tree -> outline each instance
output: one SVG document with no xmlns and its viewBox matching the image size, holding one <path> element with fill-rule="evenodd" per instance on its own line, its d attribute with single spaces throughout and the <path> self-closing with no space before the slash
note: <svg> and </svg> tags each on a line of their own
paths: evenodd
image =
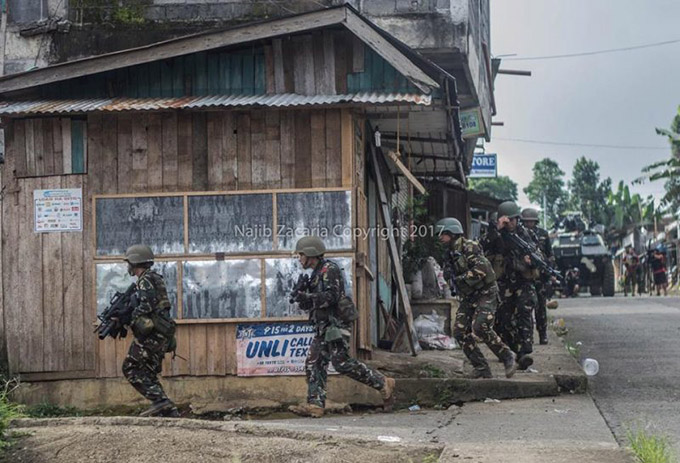
<svg viewBox="0 0 680 463">
<path fill-rule="evenodd" d="M 549 224 L 543 224 L 549 226 L 557 221 L 561 213 L 566 209 L 568 200 L 568 193 L 565 189 L 565 185 L 564 178 L 565 172 L 561 170 L 558 163 L 549 158 L 545 158 L 535 163 L 533 167 L 533 179 L 523 191 L 532 203 L 543 205 L 545 196 L 546 211 L 549 218 Z"/>
<path fill-rule="evenodd" d="M 470 179 L 470 189 L 480 193 L 485 194 L 499 200 L 511 200 L 516 201 L 518 197 L 518 188 L 517 184 L 507 176 L 499 176 L 495 178 Z"/>
<path fill-rule="evenodd" d="M 575 209 L 580 211 L 583 215 L 592 224 L 596 223 L 607 224 L 610 214 L 609 215 L 607 200 L 611 192 L 611 181 L 610 177 L 600 182 L 599 163 L 581 156 L 577 161 L 574 167 L 572 175 L 572 180 L 568 183 L 570 195 L 570 206 Z"/>
<path fill-rule="evenodd" d="M 663 129 L 657 128 L 656 133 L 667 138 L 671 147 L 671 155 L 669 159 L 652 164 L 642 169 L 644 176 L 636 180 L 636 184 L 646 180 L 655 181 L 664 180 L 665 194 L 660 203 L 668 210 L 673 213 L 677 212 L 680 207 L 680 108 L 679 106 L 678 113 L 674 118 L 669 129 Z"/>
<path fill-rule="evenodd" d="M 651 195 L 644 199 L 638 194 L 631 195 L 628 186 L 624 185 L 624 181 L 620 181 L 616 192 L 611 192 L 608 199 L 608 203 L 611 215 L 609 220 L 608 227 L 621 231 L 625 231 L 630 226 L 636 226 L 648 223 L 653 223 L 655 217 L 659 215 L 655 205 L 654 199 Z"/>
</svg>

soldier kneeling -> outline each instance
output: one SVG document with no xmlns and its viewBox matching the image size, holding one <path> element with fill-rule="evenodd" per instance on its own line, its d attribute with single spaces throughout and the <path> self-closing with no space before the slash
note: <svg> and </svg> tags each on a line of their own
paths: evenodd
<svg viewBox="0 0 680 463">
<path fill-rule="evenodd" d="M 136 290 L 136 299 L 138 303 L 132 314 L 131 326 L 134 338 L 122 366 L 124 376 L 139 393 L 152 402 L 152 406 L 140 416 L 179 416 L 179 412 L 172 401 L 168 399 L 158 379 L 158 375 L 161 371 L 164 355 L 176 349 L 175 332 L 175 324 L 170 315 L 170 305 L 164 280 L 159 274 L 151 270 L 154 260 L 153 252 L 147 245 L 134 245 L 127 250 L 125 259 L 128 264 L 128 274 L 137 277 Z"/>
<path fill-rule="evenodd" d="M 349 353 L 349 342 L 352 316 L 343 315 L 348 311 L 355 311 L 350 299 L 345 294 L 345 283 L 338 265 L 324 258 L 326 247 L 320 238 L 311 236 L 301 238 L 297 243 L 295 251 L 304 269 L 314 269 L 306 289 L 295 293 L 294 298 L 302 310 L 309 311 L 310 321 L 314 324 L 315 334 L 305 364 L 306 379 L 308 386 L 307 404 L 299 406 L 292 406 L 288 409 L 296 414 L 318 418 L 323 416 L 326 397 L 327 369 L 330 362 L 337 372 L 378 390 L 383 398 L 385 411 L 391 411 L 394 400 L 395 380 L 382 374 L 351 357 Z"/>
<path fill-rule="evenodd" d="M 475 338 L 482 340 L 505 366 L 505 376 L 510 379 L 516 371 L 515 355 L 501 340 L 493 329 L 495 313 L 498 305 L 498 290 L 495 274 L 491 265 L 484 255 L 481 247 L 476 242 L 465 239 L 460 221 L 454 218 L 444 218 L 437 222 L 436 229 L 440 240 L 447 248 L 444 265 L 447 281 L 453 281 L 452 288 L 461 298 L 453 330 L 453 335 L 474 368 L 469 377 L 473 379 L 493 377 L 484 355 L 476 344 Z"/>
</svg>

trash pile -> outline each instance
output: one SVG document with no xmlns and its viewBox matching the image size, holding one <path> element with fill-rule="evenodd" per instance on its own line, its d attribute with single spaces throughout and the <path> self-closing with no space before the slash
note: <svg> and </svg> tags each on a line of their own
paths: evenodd
<svg viewBox="0 0 680 463">
<path fill-rule="evenodd" d="M 440 315 L 433 311 L 432 314 L 422 314 L 417 317 L 414 322 L 414 326 L 420 346 L 424 349 L 435 350 L 453 350 L 459 347 L 455 341 L 450 336 L 446 335 L 444 327 L 447 320 L 446 317 Z"/>
</svg>

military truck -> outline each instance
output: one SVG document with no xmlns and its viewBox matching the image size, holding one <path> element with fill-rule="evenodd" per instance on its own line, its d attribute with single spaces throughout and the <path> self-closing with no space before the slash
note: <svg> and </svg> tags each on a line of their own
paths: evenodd
<svg viewBox="0 0 680 463">
<path fill-rule="evenodd" d="M 557 267 L 564 274 L 571 268 L 578 268 L 580 276 L 579 285 L 582 291 L 587 287 L 593 296 L 600 296 L 613 297 L 615 292 L 615 278 L 612 257 L 602 237 L 602 230 L 587 228 L 582 220 L 578 217 L 570 216 L 570 220 L 566 221 L 569 226 L 559 231 L 553 241 L 552 245 Z M 576 228 L 569 225 L 572 224 L 577 224 Z"/>
</svg>

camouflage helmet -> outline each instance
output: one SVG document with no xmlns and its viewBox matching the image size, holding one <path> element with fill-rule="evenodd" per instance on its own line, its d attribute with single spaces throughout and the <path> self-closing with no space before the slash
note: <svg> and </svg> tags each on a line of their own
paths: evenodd
<svg viewBox="0 0 680 463">
<path fill-rule="evenodd" d="M 513 201 L 505 201 L 499 205 L 498 210 L 498 217 L 506 216 L 509 218 L 515 218 L 520 216 L 521 211 L 519 206 Z"/>
<path fill-rule="evenodd" d="M 133 245 L 128 248 L 125 254 L 125 260 L 133 265 L 137 265 L 147 263 L 153 263 L 154 259 L 153 253 L 150 247 L 146 245 L 136 244 L 138 245 Z"/>
<path fill-rule="evenodd" d="M 522 210 L 521 215 L 521 219 L 524 221 L 539 221 L 539 214 L 537 210 L 533 208 L 526 208 Z"/>
<path fill-rule="evenodd" d="M 326 248 L 323 242 L 319 237 L 315 236 L 306 236 L 299 239 L 296 244 L 295 253 L 299 254 L 303 254 L 309 257 L 318 257 L 324 255 L 326 251 Z"/>
<path fill-rule="evenodd" d="M 452 235 L 464 234 L 462 226 L 459 220 L 451 217 L 447 217 L 440 220 L 436 223 L 435 228 L 435 232 L 439 235 L 445 232 L 449 233 Z"/>
</svg>

